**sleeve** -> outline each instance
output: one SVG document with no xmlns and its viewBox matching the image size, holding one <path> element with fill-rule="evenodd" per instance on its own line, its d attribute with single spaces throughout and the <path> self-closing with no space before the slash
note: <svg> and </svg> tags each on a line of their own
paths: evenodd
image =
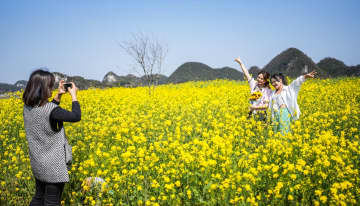
<svg viewBox="0 0 360 206">
<path fill-rule="evenodd" d="M 255 78 L 251 78 L 249 81 L 249 85 L 251 90 L 251 92 L 255 89 L 257 82 L 253 79 Z"/>
<path fill-rule="evenodd" d="M 52 103 L 53 103 L 57 105 L 59 105 L 61 103 L 59 102 L 54 99 L 53 98 Z"/>
<path fill-rule="evenodd" d="M 296 94 L 299 92 L 301 84 L 304 82 L 305 82 L 305 78 L 303 75 L 299 77 L 292 82 L 289 86 L 290 88 L 296 92 Z"/>
<path fill-rule="evenodd" d="M 71 112 L 61 108 L 62 107 L 58 107 L 54 109 L 51 113 L 50 117 L 50 121 L 65 122 L 77 122 L 81 120 L 81 112 L 80 105 L 78 101 L 73 101 L 72 104 L 72 110 Z"/>
</svg>

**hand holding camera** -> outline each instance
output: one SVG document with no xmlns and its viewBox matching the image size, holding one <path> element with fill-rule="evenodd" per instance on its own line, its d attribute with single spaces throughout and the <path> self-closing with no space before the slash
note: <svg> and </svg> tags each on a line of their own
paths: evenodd
<svg viewBox="0 0 360 206">
<path fill-rule="evenodd" d="M 73 82 L 65 82 L 64 80 L 60 80 L 59 85 L 58 91 L 59 89 L 59 95 L 65 94 L 68 91 L 72 98 L 72 101 L 77 101 L 77 90 L 78 90 L 76 86 Z M 60 98 L 55 98 L 58 99 L 60 100 Z"/>
<path fill-rule="evenodd" d="M 77 92 L 78 88 L 76 87 L 75 83 L 71 82 L 69 83 L 65 83 L 64 86 L 70 94 L 72 98 L 72 101 L 77 101 Z"/>
<path fill-rule="evenodd" d="M 65 91 L 68 91 L 69 87 L 71 89 L 72 88 L 72 84 L 70 83 L 65 83 L 63 84 Z"/>
</svg>

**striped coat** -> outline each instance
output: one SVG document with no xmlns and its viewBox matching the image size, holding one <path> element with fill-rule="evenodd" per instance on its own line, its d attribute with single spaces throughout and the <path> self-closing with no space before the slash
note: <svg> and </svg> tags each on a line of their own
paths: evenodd
<svg viewBox="0 0 360 206">
<path fill-rule="evenodd" d="M 50 122 L 50 114 L 58 105 L 50 102 L 40 107 L 31 107 L 24 105 L 23 111 L 24 123 L 29 151 L 30 161 L 33 173 L 36 179 L 46 182 L 52 183 L 67 182 L 69 181 L 69 177 L 66 162 L 71 161 L 71 148 L 66 138 L 63 126 L 59 132 L 54 132 L 51 127 Z"/>
</svg>

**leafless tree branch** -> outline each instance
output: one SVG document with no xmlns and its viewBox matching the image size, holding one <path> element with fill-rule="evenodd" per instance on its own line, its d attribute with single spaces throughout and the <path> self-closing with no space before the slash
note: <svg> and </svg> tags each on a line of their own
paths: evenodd
<svg viewBox="0 0 360 206">
<path fill-rule="evenodd" d="M 167 53 L 167 48 L 164 48 L 155 38 L 151 38 L 143 33 L 137 33 L 132 35 L 131 41 L 125 41 L 119 44 L 122 49 L 132 58 L 137 66 L 137 70 L 141 70 L 144 75 L 147 85 L 149 88 L 149 94 L 151 94 L 151 87 L 154 91 L 155 86 L 158 84 L 158 77 L 161 72 L 162 66 Z"/>
</svg>

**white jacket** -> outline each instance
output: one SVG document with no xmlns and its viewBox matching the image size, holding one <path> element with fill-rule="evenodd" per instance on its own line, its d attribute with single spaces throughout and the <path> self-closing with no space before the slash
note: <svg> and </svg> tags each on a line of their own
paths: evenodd
<svg viewBox="0 0 360 206">
<path fill-rule="evenodd" d="M 290 85 L 286 86 L 284 85 L 280 95 L 285 103 L 288 110 L 291 115 L 293 120 L 295 120 L 299 119 L 301 113 L 297 102 L 297 97 L 302 83 L 306 81 L 304 76 L 300 76 L 291 83 Z M 270 98 L 269 107 L 271 110 L 272 117 L 274 118 L 273 99 L 274 95 L 276 91 L 273 91 Z"/>
</svg>

